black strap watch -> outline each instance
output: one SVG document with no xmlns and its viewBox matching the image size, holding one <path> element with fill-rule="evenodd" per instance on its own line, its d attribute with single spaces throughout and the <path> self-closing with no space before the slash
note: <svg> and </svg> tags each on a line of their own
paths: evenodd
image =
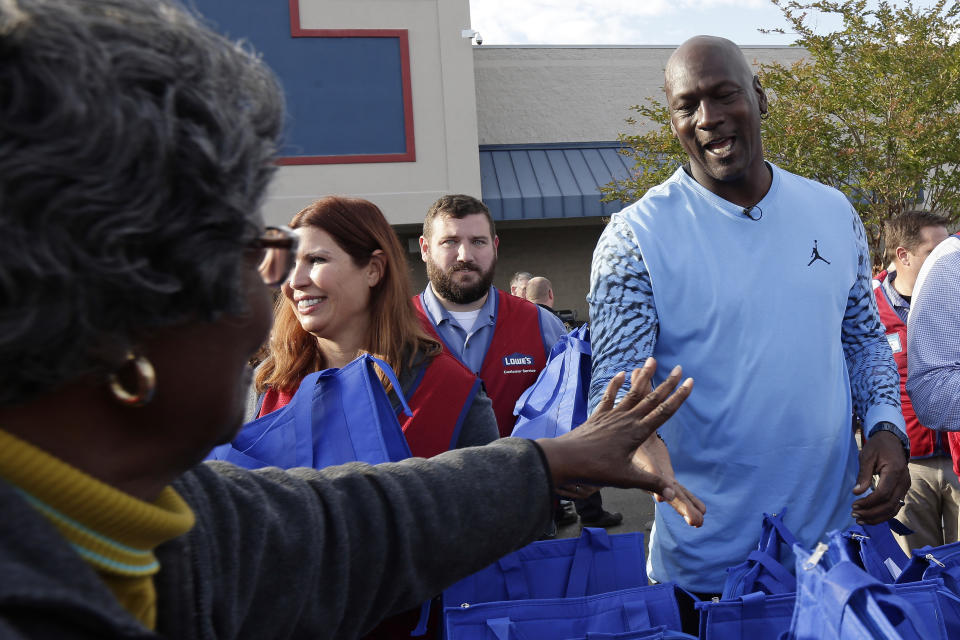
<svg viewBox="0 0 960 640">
<path fill-rule="evenodd" d="M 877 433 L 881 431 L 888 431 L 897 436 L 900 440 L 903 447 L 906 459 L 909 461 L 910 457 L 910 443 L 909 439 L 904 432 L 893 423 L 886 421 L 882 421 L 875 424 L 871 429 L 868 435 L 868 439 L 873 437 Z"/>
</svg>

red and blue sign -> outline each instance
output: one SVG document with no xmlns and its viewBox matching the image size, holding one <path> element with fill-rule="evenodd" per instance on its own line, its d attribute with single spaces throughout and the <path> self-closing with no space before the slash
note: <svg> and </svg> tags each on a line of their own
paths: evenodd
<svg viewBox="0 0 960 640">
<path fill-rule="evenodd" d="M 406 29 L 305 29 L 300 26 L 300 0 L 291 0 L 284 4 L 259 0 L 194 0 L 195 6 L 213 27 L 231 39 L 244 39 L 250 42 L 279 77 L 286 95 L 288 120 L 278 162 L 285 165 L 372 162 L 413 162 L 415 155 L 408 33 Z"/>
</svg>

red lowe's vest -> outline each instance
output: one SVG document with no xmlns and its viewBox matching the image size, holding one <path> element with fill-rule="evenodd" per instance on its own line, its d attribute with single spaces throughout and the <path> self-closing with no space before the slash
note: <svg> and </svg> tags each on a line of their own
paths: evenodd
<svg viewBox="0 0 960 640">
<path fill-rule="evenodd" d="M 402 411 L 397 416 L 413 456 L 428 458 L 455 448 L 463 422 L 481 381 L 453 356 L 445 352 L 441 353 L 431 358 L 425 366 L 421 366 L 419 375 L 408 395 L 412 416 L 406 416 Z M 295 391 L 279 391 L 271 388 L 265 392 L 258 418 L 289 404 Z"/>
<path fill-rule="evenodd" d="M 453 356 L 444 351 L 432 358 L 413 388 L 408 401 L 413 414 L 410 418 L 401 412 L 399 416 L 404 434 L 414 456 L 419 457 L 431 457 L 455 448 L 463 422 L 480 385 L 480 379 Z"/>
<path fill-rule="evenodd" d="M 516 402 L 524 391 L 535 382 L 546 361 L 546 354 L 540 329 L 539 308 L 534 304 L 496 289 L 498 295 L 495 310 L 495 324 L 493 336 L 484 358 L 479 374 L 491 399 L 501 437 L 509 436 L 516 420 L 513 412 Z M 424 329 L 443 344 L 452 353 L 456 353 L 445 344 L 425 311 L 420 296 L 414 296 L 413 302 Z"/>
<path fill-rule="evenodd" d="M 924 458 L 932 456 L 936 448 L 939 434 L 935 431 L 924 426 L 919 422 L 905 387 L 908 372 L 907 357 L 907 326 L 899 317 L 889 303 L 880 283 L 888 277 L 887 271 L 883 271 L 874 278 L 878 284 L 873 288 L 879 316 L 884 326 L 887 339 L 891 347 L 899 371 L 902 411 L 906 425 L 907 434 L 910 440 L 911 458 Z"/>
</svg>

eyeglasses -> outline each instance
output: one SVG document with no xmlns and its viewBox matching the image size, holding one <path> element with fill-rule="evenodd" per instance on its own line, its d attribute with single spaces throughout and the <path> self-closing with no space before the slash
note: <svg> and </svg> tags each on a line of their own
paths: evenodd
<svg viewBox="0 0 960 640">
<path fill-rule="evenodd" d="M 256 260 L 258 265 L 258 269 L 265 285 L 272 287 L 278 287 L 287 279 L 293 267 L 299 240 L 295 232 L 286 226 L 280 227 L 267 227 L 262 236 L 251 243 L 250 250 L 257 252 Z"/>
</svg>

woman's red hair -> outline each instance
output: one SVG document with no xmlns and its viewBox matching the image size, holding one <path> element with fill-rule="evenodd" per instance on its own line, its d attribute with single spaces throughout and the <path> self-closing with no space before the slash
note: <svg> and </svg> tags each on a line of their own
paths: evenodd
<svg viewBox="0 0 960 640">
<path fill-rule="evenodd" d="M 440 343 L 428 336 L 421 326 L 411 301 L 411 288 L 407 272 L 407 263 L 399 240 L 379 208 L 367 200 L 334 196 L 328 196 L 313 203 L 296 214 L 289 225 L 293 229 L 309 226 L 321 229 L 330 235 L 359 268 L 366 267 L 376 249 L 383 252 L 383 272 L 378 284 L 371 289 L 370 306 L 370 325 L 365 350 L 387 362 L 398 375 L 417 364 L 418 352 L 431 356 L 441 352 Z M 301 327 L 291 301 L 284 296 L 278 296 L 275 308 L 275 320 L 269 343 L 269 354 L 256 373 L 256 390 L 261 393 L 268 387 L 284 390 L 295 390 L 306 375 L 328 367 L 315 338 Z"/>
</svg>

